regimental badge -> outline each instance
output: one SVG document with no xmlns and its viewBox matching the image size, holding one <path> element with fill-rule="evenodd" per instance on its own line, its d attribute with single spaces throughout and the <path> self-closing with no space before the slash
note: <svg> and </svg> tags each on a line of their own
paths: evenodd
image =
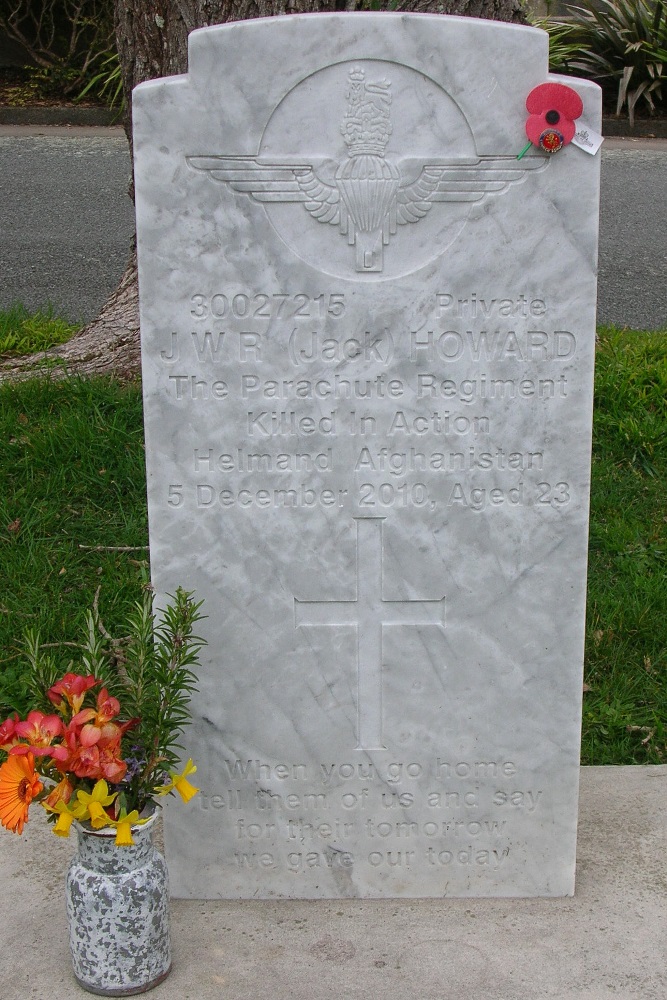
<svg viewBox="0 0 667 1000">
<path fill-rule="evenodd" d="M 418 224 L 441 203 L 478 204 L 491 197 L 505 193 L 511 185 L 523 180 L 527 171 L 544 168 L 548 160 L 543 156 L 527 157 L 519 162 L 515 155 L 485 156 L 469 155 L 450 158 L 429 157 L 418 162 L 415 177 L 415 157 L 398 157 L 386 155 L 392 134 L 392 82 L 387 78 L 368 80 L 365 67 L 356 64 L 349 69 L 346 92 L 346 109 L 339 127 L 347 155 L 337 163 L 333 176 L 327 177 L 322 168 L 332 158 L 296 155 L 282 158 L 260 154 L 253 156 L 215 155 L 186 157 L 189 166 L 208 173 L 209 177 L 262 204 L 301 203 L 313 221 L 335 227 L 353 250 L 355 272 L 380 274 L 385 270 L 384 251 L 400 228 Z"/>
</svg>

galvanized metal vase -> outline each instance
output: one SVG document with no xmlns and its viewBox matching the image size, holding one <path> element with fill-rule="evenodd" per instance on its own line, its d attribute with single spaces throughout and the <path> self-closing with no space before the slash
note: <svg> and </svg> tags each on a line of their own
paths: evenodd
<svg viewBox="0 0 667 1000">
<path fill-rule="evenodd" d="M 153 828 L 158 815 L 157 810 L 146 824 L 132 827 L 134 846 L 116 846 L 114 829 L 94 830 L 87 826 L 78 826 L 78 851 L 71 863 L 66 877 L 66 899 L 71 953 L 75 978 L 82 987 L 92 993 L 105 996 L 128 996 L 146 991 L 157 985 L 168 975 L 171 965 L 168 874 L 165 860 L 152 844 Z"/>
</svg>

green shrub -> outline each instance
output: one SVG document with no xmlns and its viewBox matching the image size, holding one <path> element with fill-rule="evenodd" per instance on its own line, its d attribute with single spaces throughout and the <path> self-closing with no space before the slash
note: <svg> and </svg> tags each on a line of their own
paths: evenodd
<svg viewBox="0 0 667 1000">
<path fill-rule="evenodd" d="M 581 46 L 579 42 L 572 39 L 573 27 L 572 23 L 556 21 L 547 17 L 536 19 L 532 21 L 533 26 L 545 30 L 549 35 L 549 70 L 553 72 L 566 74 L 571 71 L 571 62 L 577 58 L 581 51 Z"/>
<path fill-rule="evenodd" d="M 596 0 L 595 6 L 590 0 L 584 0 L 580 5 L 568 7 L 574 21 L 562 21 L 551 19 L 537 23 L 550 34 L 550 67 L 559 72 L 578 74 L 594 80 L 601 85 L 607 99 L 615 101 L 617 116 L 626 107 L 632 125 L 637 104 L 642 100 L 651 114 L 664 105 L 663 85 L 667 78 L 667 19 L 663 0 Z"/>
<path fill-rule="evenodd" d="M 77 96 L 76 100 L 80 101 L 87 96 L 93 96 L 103 101 L 111 109 L 123 110 L 124 101 L 121 66 L 117 51 L 113 51 L 101 53 L 97 67 L 86 85 Z"/>
<path fill-rule="evenodd" d="M 114 47 L 113 0 L 0 0 L 0 31 L 25 49 L 31 65 L 24 67 L 28 78 L 22 93 L 16 94 L 14 103 L 24 103 L 28 100 L 73 96 L 79 93 L 98 72 L 100 64 Z"/>
</svg>

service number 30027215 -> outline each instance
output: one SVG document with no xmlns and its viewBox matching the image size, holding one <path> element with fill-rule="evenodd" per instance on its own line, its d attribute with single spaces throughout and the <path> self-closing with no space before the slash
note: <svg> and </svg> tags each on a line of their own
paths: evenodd
<svg viewBox="0 0 667 1000">
<path fill-rule="evenodd" d="M 315 297 L 300 293 L 296 294 L 278 293 L 269 294 L 261 293 L 250 295 L 244 293 L 230 294 L 217 293 L 210 296 L 198 293 L 191 296 L 191 315 L 195 320 L 220 319 L 307 319 L 324 318 L 328 315 L 337 319 L 345 314 L 345 302 L 343 293 L 323 293 Z"/>
</svg>

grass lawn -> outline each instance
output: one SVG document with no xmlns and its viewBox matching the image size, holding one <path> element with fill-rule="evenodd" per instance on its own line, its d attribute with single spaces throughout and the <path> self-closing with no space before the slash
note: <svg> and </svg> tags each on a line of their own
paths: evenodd
<svg viewBox="0 0 667 1000">
<path fill-rule="evenodd" d="M 100 588 L 100 616 L 112 635 L 120 635 L 129 606 L 140 597 L 141 571 L 148 558 L 140 385 L 104 379 L 34 380 L 0 386 L 0 552 L 2 556 L 2 585 L 0 589 L 0 719 L 13 709 L 25 714 L 23 637 L 27 628 L 37 628 L 66 672 L 72 643 L 81 637 L 85 613 Z M 589 764 L 667 763 L 667 353 L 667 334 L 601 329 L 597 364 L 582 763 Z"/>
<path fill-rule="evenodd" d="M 667 493 L 667 333 L 621 332 L 602 328 L 596 364 L 586 655 L 586 682 L 589 688 L 584 698 L 582 762 L 589 764 L 651 763 L 667 762 Z"/>
<path fill-rule="evenodd" d="M 27 628 L 39 628 L 43 642 L 57 644 L 80 639 L 85 613 L 100 586 L 100 610 L 104 623 L 115 636 L 131 604 L 140 598 L 141 563 L 148 560 L 141 387 L 100 379 L 70 379 L 62 381 L 37 378 L 0 386 L 0 547 L 3 580 L 0 589 L 0 716 L 4 719 L 8 706 L 24 712 L 22 638 Z M 68 646 L 55 647 L 54 652 L 67 670 Z"/>
</svg>

